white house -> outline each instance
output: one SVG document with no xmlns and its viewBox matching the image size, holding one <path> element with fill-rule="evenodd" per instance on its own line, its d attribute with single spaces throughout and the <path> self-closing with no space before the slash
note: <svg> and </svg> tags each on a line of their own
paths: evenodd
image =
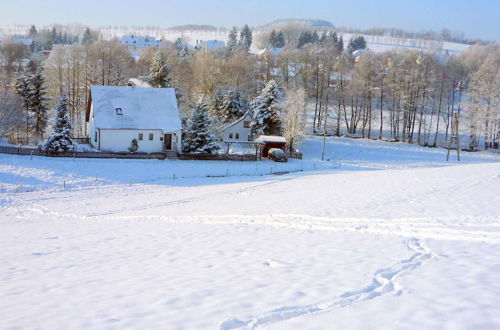
<svg viewBox="0 0 500 330">
<path fill-rule="evenodd" d="M 97 149 L 110 152 L 127 152 L 134 138 L 138 143 L 138 152 L 179 152 L 181 148 L 181 122 L 174 88 L 149 88 L 130 86 L 91 86 L 90 95 L 86 113 L 87 132 L 91 145 Z"/>
<path fill-rule="evenodd" d="M 252 141 L 253 137 L 251 133 L 251 126 L 252 118 L 248 110 L 243 116 L 234 122 L 223 127 L 221 131 L 222 131 L 222 138 L 223 142 L 245 142 Z"/>
</svg>

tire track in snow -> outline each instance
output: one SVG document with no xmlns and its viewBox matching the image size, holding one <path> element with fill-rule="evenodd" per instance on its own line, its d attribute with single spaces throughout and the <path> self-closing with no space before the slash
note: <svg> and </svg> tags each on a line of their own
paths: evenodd
<svg viewBox="0 0 500 330">
<path fill-rule="evenodd" d="M 395 280 L 398 276 L 417 268 L 424 262 L 433 257 L 432 252 L 419 240 L 415 238 L 409 238 L 403 242 L 413 254 L 410 258 L 402 260 L 393 266 L 377 270 L 374 274 L 371 283 L 360 289 L 352 291 L 347 291 L 332 299 L 304 306 L 285 306 L 257 315 L 246 317 L 241 319 L 235 318 L 227 319 L 220 324 L 220 330 L 241 329 L 252 329 L 306 315 L 328 312 L 385 295 L 391 294 L 400 295 L 403 291 L 402 287 Z"/>
</svg>

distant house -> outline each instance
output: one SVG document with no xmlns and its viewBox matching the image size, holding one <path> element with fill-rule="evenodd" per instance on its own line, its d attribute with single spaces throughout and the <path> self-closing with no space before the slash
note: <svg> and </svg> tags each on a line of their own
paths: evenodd
<svg viewBox="0 0 500 330">
<path fill-rule="evenodd" d="M 92 146 L 99 150 L 111 152 L 127 152 L 134 138 L 138 143 L 138 152 L 152 153 L 157 152 L 177 152 L 181 150 L 181 122 L 174 88 L 149 88 L 130 86 L 91 86 L 89 100 L 86 113 L 87 134 Z"/>
<path fill-rule="evenodd" d="M 14 38 L 12 39 L 12 43 L 17 44 L 21 44 L 31 49 L 31 51 L 34 51 L 35 45 L 35 43 L 33 39 L 29 38 L 24 38 L 20 37 L 18 38 Z"/>
<path fill-rule="evenodd" d="M 225 46 L 225 44 L 223 41 L 215 40 L 205 40 L 207 41 L 200 40 L 196 40 L 196 44 L 194 48 L 196 49 L 200 49 L 207 48 L 208 50 L 215 51 Z"/>
<path fill-rule="evenodd" d="M 222 130 L 222 138 L 223 142 L 247 142 L 253 140 L 253 136 L 251 133 L 251 126 L 252 118 L 248 110 L 243 116 L 234 122 L 223 127 Z"/>
<path fill-rule="evenodd" d="M 145 36 L 125 35 L 123 35 L 121 41 L 122 45 L 130 47 L 134 49 L 143 48 L 150 48 L 152 47 L 159 48 L 162 41 L 162 39 L 158 40 L 154 37 Z"/>
</svg>

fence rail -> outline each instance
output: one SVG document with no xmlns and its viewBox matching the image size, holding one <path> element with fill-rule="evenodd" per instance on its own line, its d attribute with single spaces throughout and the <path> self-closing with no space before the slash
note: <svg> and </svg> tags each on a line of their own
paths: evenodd
<svg viewBox="0 0 500 330">
<path fill-rule="evenodd" d="M 208 154 L 179 154 L 179 159 L 184 160 L 218 160 L 241 161 L 257 161 L 257 156 L 254 154 L 243 154 L 239 155 L 233 154 L 228 155 L 226 154 L 218 154 L 214 155 Z"/>
<path fill-rule="evenodd" d="M 162 153 L 119 153 L 97 152 L 49 152 L 33 147 L 0 146 L 0 153 L 20 155 L 27 155 L 53 157 L 80 158 L 99 158 L 103 159 L 107 158 L 130 159 L 164 159 L 172 157 L 172 154 Z M 233 154 L 228 155 L 224 154 L 211 155 L 209 154 L 179 154 L 178 158 L 182 160 L 218 160 L 241 161 L 257 161 L 257 156 L 254 154 L 243 154 L 239 155 Z"/>
</svg>

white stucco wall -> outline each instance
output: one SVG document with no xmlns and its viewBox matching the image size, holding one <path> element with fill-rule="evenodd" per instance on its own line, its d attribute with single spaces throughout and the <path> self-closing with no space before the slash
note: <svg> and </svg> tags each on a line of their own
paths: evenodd
<svg viewBox="0 0 500 330">
<path fill-rule="evenodd" d="M 163 130 L 138 130 L 122 129 L 118 130 L 112 129 L 100 129 L 100 144 L 99 146 L 101 151 L 116 152 L 129 152 L 128 148 L 130 147 L 132 139 L 137 139 L 138 143 L 138 148 L 137 152 L 163 152 L 163 141 L 159 139 L 163 136 Z M 143 133 L 143 140 L 139 140 L 139 133 Z M 153 140 L 149 140 L 149 134 L 153 134 Z"/>
</svg>

